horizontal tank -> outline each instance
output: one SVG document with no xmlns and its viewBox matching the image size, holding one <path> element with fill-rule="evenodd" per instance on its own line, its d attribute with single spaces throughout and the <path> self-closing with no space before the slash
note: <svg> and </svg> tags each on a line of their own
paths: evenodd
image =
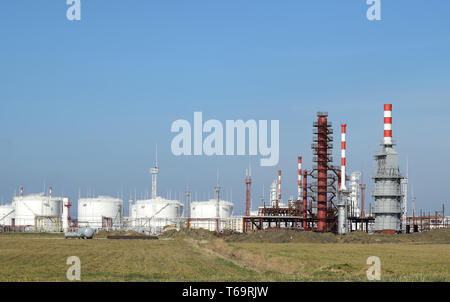
<svg viewBox="0 0 450 302">
<path fill-rule="evenodd" d="M 211 199 L 207 201 L 197 201 L 191 203 L 191 218 L 193 219 L 190 225 L 194 228 L 202 228 L 207 229 L 211 231 L 215 231 L 217 226 L 215 221 L 217 213 L 217 200 Z M 234 206 L 233 203 L 225 200 L 220 200 L 219 205 L 219 219 L 221 219 L 219 228 L 222 229 L 226 226 L 226 219 L 232 218 Z M 196 221 L 195 219 L 201 219 Z"/>
<path fill-rule="evenodd" d="M 137 200 L 135 204 L 131 208 L 130 218 L 134 220 L 133 225 L 138 228 L 151 229 L 152 232 L 156 233 L 161 232 L 164 227 L 172 225 L 176 226 L 180 225 L 180 221 L 183 214 L 183 204 L 176 200 L 169 200 L 158 196 L 154 199 L 142 200 Z"/>
<path fill-rule="evenodd" d="M 107 196 L 99 196 L 95 198 L 84 198 L 78 200 L 78 225 L 81 227 L 89 227 L 97 229 L 106 228 L 116 228 L 120 227 L 122 218 L 123 200 Z"/>
<path fill-rule="evenodd" d="M 15 197 L 13 202 L 15 206 L 15 226 L 22 226 L 45 227 L 51 223 L 53 229 L 54 228 L 58 229 L 61 221 L 63 203 L 63 199 L 59 197 L 55 197 L 45 196 L 44 193 L 34 194 L 23 196 Z M 44 231 L 51 231 L 50 226 Z M 36 222 L 40 225 L 35 225 Z"/>
<path fill-rule="evenodd" d="M 1 205 L 0 208 L 0 225 L 3 226 L 10 226 L 13 224 L 13 220 L 15 217 L 15 209 L 13 204 L 8 204 L 10 205 Z"/>
</svg>

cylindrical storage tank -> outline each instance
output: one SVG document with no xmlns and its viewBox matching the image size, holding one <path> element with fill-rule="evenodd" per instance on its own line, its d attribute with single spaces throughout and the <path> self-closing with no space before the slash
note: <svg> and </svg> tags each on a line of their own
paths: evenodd
<svg viewBox="0 0 450 302">
<path fill-rule="evenodd" d="M 158 233 L 162 232 L 165 226 L 179 226 L 183 212 L 183 204 L 176 200 L 169 200 L 158 196 L 154 199 L 144 200 L 138 200 L 134 206 L 136 211 L 135 216 L 135 227 L 143 229 L 147 229 L 154 233 Z"/>
<path fill-rule="evenodd" d="M 119 228 L 121 223 L 122 217 L 123 200 L 107 196 L 99 196 L 96 198 L 84 198 L 78 200 L 78 225 L 81 227 L 90 227 L 95 229 L 108 228 Z"/>
<path fill-rule="evenodd" d="M 68 209 L 69 199 L 67 198 L 63 198 L 63 202 L 62 217 L 62 226 L 63 232 L 68 232 L 69 226 L 69 222 L 68 218 L 69 214 L 69 207 Z"/>
<path fill-rule="evenodd" d="M 61 225 L 62 210 L 63 202 L 62 198 L 45 196 L 42 192 L 41 194 L 36 194 L 16 197 L 14 198 L 15 212 L 15 225 L 20 226 L 29 227 L 30 231 L 32 229 L 40 231 L 60 231 Z"/>
<path fill-rule="evenodd" d="M 191 203 L 191 218 L 194 218 L 190 223 L 193 228 L 203 228 L 212 231 L 216 231 L 216 222 L 215 220 L 217 215 L 216 212 L 217 202 L 215 199 L 211 199 L 207 201 L 197 201 Z M 233 210 L 234 206 L 232 202 L 220 200 L 219 205 L 219 216 L 220 222 L 219 229 L 222 230 L 227 227 L 227 219 L 231 218 L 233 214 Z M 194 220 L 197 218 L 199 220 Z"/>
<path fill-rule="evenodd" d="M 7 205 L 1 205 L 0 208 L 0 226 L 11 226 L 14 218 L 15 218 L 15 215 L 14 206 L 11 204 Z"/>
<path fill-rule="evenodd" d="M 130 203 L 129 210 L 129 226 L 134 227 L 136 227 L 137 223 L 136 224 L 137 214 L 137 209 L 136 204 Z"/>
</svg>

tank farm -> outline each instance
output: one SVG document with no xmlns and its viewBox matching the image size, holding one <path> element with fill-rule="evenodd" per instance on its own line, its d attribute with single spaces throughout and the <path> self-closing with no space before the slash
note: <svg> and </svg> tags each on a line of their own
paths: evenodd
<svg viewBox="0 0 450 302">
<path fill-rule="evenodd" d="M 383 135 L 379 151 L 372 156 L 377 166 L 370 176 L 372 192 L 370 202 L 366 201 L 368 184 L 363 182 L 362 171 L 347 171 L 347 139 L 347 130 L 351 128 L 351 124 L 341 123 L 340 132 L 335 134 L 327 112 L 318 112 L 313 122 L 312 159 L 311 164 L 304 162 L 302 155 L 292 159 L 297 169 L 297 197 L 283 198 L 282 180 L 285 175 L 281 170 L 276 171 L 274 179 L 270 186 L 270 194 L 267 200 L 263 195 L 257 208 L 252 206 L 252 173 L 250 167 L 246 170 L 244 182 L 245 195 L 238 201 L 244 210 L 243 215 L 235 215 L 232 197 L 224 198 L 218 179 L 214 190 L 216 196 L 200 199 L 188 189 L 173 198 L 172 194 L 163 197 L 157 193 L 157 177 L 160 172 L 156 153 L 154 166 L 148 171 L 152 176 L 151 193 L 141 193 L 139 199 L 136 192 L 124 203 L 123 194 L 114 197 L 87 192 L 85 198 L 78 194 L 77 219 L 71 218 L 72 204 L 68 197 L 54 195 L 52 186 L 42 193 L 24 195 L 24 187 L 19 188 L 18 193 L 9 204 L 0 205 L 0 232 L 64 232 L 69 237 L 92 237 L 87 230 L 95 232 L 102 230 L 132 230 L 140 233 L 156 235 L 172 229 L 206 229 L 219 235 L 234 232 L 252 232 L 269 229 L 290 229 L 299 231 L 344 234 L 355 231 L 389 234 L 423 232 L 438 228 L 450 228 L 450 217 L 445 215 L 445 207 L 431 213 L 416 209 L 416 199 L 412 190 L 408 199 L 408 173 L 402 174 L 399 167 L 400 156 L 395 150 L 396 143 L 393 139 L 393 104 L 385 104 L 382 111 L 379 107 L 381 135 L 381 120 L 383 111 Z M 340 135 L 340 164 L 335 164 L 333 158 L 334 137 Z M 126 206 L 129 215 L 123 214 Z"/>
</svg>

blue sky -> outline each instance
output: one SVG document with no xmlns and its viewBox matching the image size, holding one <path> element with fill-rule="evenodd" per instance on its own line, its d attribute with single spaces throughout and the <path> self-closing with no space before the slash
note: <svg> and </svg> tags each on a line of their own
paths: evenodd
<svg viewBox="0 0 450 302">
<path fill-rule="evenodd" d="M 378 149 L 383 133 L 383 103 L 393 103 L 393 131 L 404 173 L 407 155 L 409 159 L 410 181 L 417 197 L 416 207 L 431 211 L 438 210 L 446 203 L 450 146 L 449 134 L 450 90 L 450 3 L 446 1 L 382 1 L 382 21 L 370 22 L 366 19 L 367 6 L 364 0 L 339 1 L 325 0 L 250 0 L 130 1 L 82 0 L 82 20 L 70 22 L 66 18 L 66 1 L 1 1 L 0 11 L 0 202 L 8 203 L 22 184 L 26 193 L 39 192 L 52 184 L 56 194 L 63 192 L 75 201 L 80 188 L 83 196 L 88 193 L 116 195 L 121 191 L 127 200 L 131 192 L 144 192 L 151 189 L 151 176 L 147 173 L 154 160 L 154 147 L 158 144 L 160 173 L 158 189 L 160 194 L 184 192 L 187 184 L 200 200 L 212 195 L 218 168 L 225 197 L 232 194 L 237 215 L 244 211 L 244 179 L 249 157 L 174 157 L 170 150 L 170 142 L 175 135 L 169 131 L 171 123 L 178 119 L 193 120 L 193 111 L 202 111 L 205 119 L 255 119 L 280 120 L 280 161 L 277 167 L 258 167 L 258 158 L 250 158 L 253 168 L 253 203 L 256 208 L 264 184 L 268 196 L 268 188 L 278 169 L 283 169 L 283 196 L 296 195 L 296 156 L 303 155 L 306 169 L 311 167 L 312 124 L 317 111 L 327 111 L 334 125 L 336 146 L 339 140 L 339 123 L 348 123 L 348 171 L 363 170 L 365 181 L 372 191 L 373 156 Z M 338 164 L 339 149 L 335 149 L 335 164 Z"/>
</svg>

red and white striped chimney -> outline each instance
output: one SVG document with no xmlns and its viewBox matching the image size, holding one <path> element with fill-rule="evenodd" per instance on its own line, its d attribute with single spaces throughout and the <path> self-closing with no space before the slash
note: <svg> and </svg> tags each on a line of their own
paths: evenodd
<svg viewBox="0 0 450 302">
<path fill-rule="evenodd" d="M 385 104 L 384 107 L 384 145 L 393 145 L 392 136 L 392 104 Z"/>
<path fill-rule="evenodd" d="M 299 156 L 298 159 L 298 199 L 299 201 L 302 200 L 302 157 Z"/>
<path fill-rule="evenodd" d="M 278 173 L 278 201 L 281 202 L 281 170 L 279 170 Z"/>
<path fill-rule="evenodd" d="M 20 197 L 23 197 L 23 187 L 24 186 L 20 187 Z"/>
<path fill-rule="evenodd" d="M 346 190 L 346 128 L 347 124 L 341 124 L 341 184 L 340 189 L 342 190 Z"/>
</svg>

